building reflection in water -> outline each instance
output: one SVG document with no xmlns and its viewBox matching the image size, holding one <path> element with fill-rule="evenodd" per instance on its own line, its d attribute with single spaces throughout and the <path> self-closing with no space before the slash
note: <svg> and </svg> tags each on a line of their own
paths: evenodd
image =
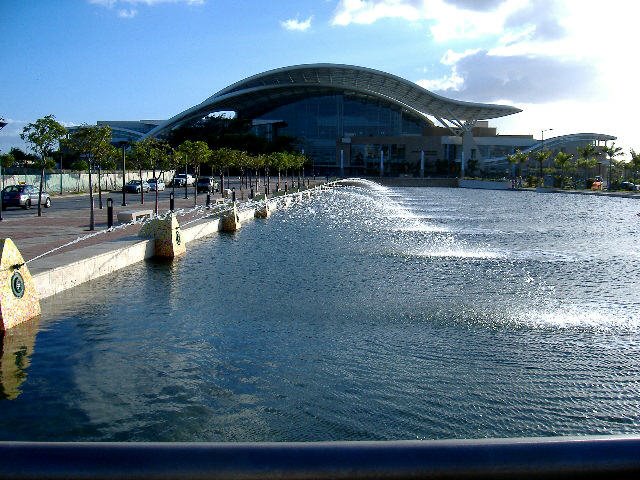
<svg viewBox="0 0 640 480">
<path fill-rule="evenodd" d="M 5 331 L 0 331 L 0 335 L 2 339 L 0 363 L 0 399 L 7 399 L 12 400 L 17 398 L 21 394 L 20 387 L 27 377 L 27 371 L 34 348 L 36 335 L 38 331 L 39 323 L 39 316 L 30 320 L 17 325 L 10 329 Z"/>
</svg>

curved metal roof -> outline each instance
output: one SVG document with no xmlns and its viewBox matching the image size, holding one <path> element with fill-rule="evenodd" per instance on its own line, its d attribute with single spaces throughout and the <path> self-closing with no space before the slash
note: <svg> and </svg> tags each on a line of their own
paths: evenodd
<svg viewBox="0 0 640 480">
<path fill-rule="evenodd" d="M 447 98 L 429 91 L 414 83 L 397 76 L 373 69 L 355 66 L 332 64 L 308 64 L 280 68 L 255 75 L 235 83 L 219 91 L 201 103 L 182 112 L 154 128 L 148 135 L 155 136 L 190 120 L 196 119 L 216 111 L 232 110 L 243 116 L 255 116 L 281 105 L 309 96 L 315 96 L 337 93 L 367 98 L 371 100 L 387 103 L 406 110 L 423 119 L 430 115 L 459 124 L 467 122 L 501 117 L 522 111 L 512 106 L 466 102 Z"/>
</svg>

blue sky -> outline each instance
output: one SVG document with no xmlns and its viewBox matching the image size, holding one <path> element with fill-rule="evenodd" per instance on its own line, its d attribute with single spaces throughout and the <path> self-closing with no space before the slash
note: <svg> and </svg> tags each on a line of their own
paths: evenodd
<svg viewBox="0 0 640 480">
<path fill-rule="evenodd" d="M 554 128 L 544 136 L 579 132 L 616 134 L 620 147 L 640 150 L 635 114 L 640 104 L 636 83 L 638 77 L 636 24 L 640 11 L 638 2 L 615 0 L 603 2 L 584 0 L 278 0 L 1 0 L 0 5 L 1 38 L 0 116 L 10 123 L 0 133 L 0 152 L 22 144 L 18 135 L 25 124 L 52 112 L 65 125 L 111 120 L 165 119 L 197 103 L 230 84 L 265 70 L 302 63 L 344 63 L 378 69 L 404 77 L 440 94 L 464 100 L 513 104 L 524 112 L 492 123 L 503 133 L 530 133 L 539 138 L 541 129 Z"/>
</svg>

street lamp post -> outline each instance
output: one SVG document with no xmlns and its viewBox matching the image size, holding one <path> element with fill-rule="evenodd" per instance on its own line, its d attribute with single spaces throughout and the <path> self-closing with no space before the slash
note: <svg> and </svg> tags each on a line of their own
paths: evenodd
<svg viewBox="0 0 640 480">
<path fill-rule="evenodd" d="M 544 132 L 547 131 L 553 131 L 553 128 L 548 128 L 546 129 L 542 129 L 541 132 L 541 152 L 544 152 Z M 539 173 L 542 180 L 542 163 L 540 163 L 540 171 Z"/>
<path fill-rule="evenodd" d="M 121 142 L 122 154 L 122 173 L 123 177 L 122 182 L 122 202 L 121 206 L 126 206 L 126 185 L 125 187 L 126 181 L 126 149 L 127 141 Z"/>
<path fill-rule="evenodd" d="M 2 189 L 0 189 L 0 221 L 2 221 L 3 220 L 2 215 L 2 204 L 3 198 Z M 8 125 L 7 124 L 1 116 L 0 118 L 0 131 L 4 126 Z M 2 162 L 0 159 L 0 178 L 2 178 Z M 1 186 L 4 187 L 4 184 Z"/>
<path fill-rule="evenodd" d="M 544 151 L 544 132 L 549 131 L 553 131 L 553 128 L 549 128 L 541 130 L 541 137 L 542 137 L 541 141 L 542 145 L 541 146 L 541 150 Z"/>
</svg>

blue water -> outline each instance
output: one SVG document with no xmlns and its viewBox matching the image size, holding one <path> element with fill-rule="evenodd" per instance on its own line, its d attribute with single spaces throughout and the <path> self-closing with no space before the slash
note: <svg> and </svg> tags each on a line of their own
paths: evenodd
<svg viewBox="0 0 640 480">
<path fill-rule="evenodd" d="M 3 369 L 3 385 L 15 393 L 1 402 L 0 440 L 208 441 L 291 441 L 465 438 L 640 433 L 640 288 L 637 281 L 640 202 L 629 199 L 455 189 L 371 189 L 348 187 L 325 193 L 276 213 L 268 220 L 248 223 L 236 234 L 214 236 L 189 245 L 187 256 L 170 263 L 146 262 L 44 301 L 42 318 L 26 333 L 18 370 Z"/>
</svg>

